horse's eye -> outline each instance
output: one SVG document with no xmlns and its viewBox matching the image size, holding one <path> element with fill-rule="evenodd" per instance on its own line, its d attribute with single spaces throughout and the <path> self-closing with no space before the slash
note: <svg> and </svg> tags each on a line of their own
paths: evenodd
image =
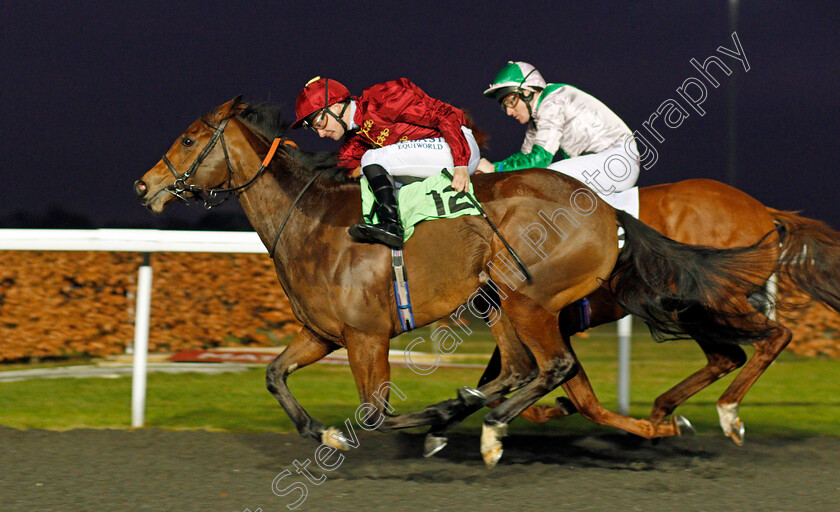
<svg viewBox="0 0 840 512">
<path fill-rule="evenodd" d="M 191 139 L 187 137 L 184 137 L 181 142 L 182 145 L 186 147 L 190 147 L 193 145 L 194 141 Z"/>
</svg>

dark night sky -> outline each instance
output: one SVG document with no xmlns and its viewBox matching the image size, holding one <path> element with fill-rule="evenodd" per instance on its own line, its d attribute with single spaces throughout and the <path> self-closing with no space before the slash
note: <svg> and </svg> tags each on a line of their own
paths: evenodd
<svg viewBox="0 0 840 512">
<path fill-rule="evenodd" d="M 43 213 L 53 207 L 90 216 L 98 226 L 130 226 L 156 219 L 136 203 L 130 188 L 195 118 L 242 92 L 249 101 L 291 104 L 304 83 L 317 73 L 340 80 L 356 94 L 370 84 L 406 76 L 431 95 L 470 111 L 492 138 L 487 157 L 495 161 L 519 149 L 525 129 L 480 94 L 497 70 L 509 59 L 531 61 L 549 81 L 571 83 L 601 99 L 636 131 L 666 99 L 680 100 L 676 90 L 688 77 L 700 77 L 688 61 L 716 54 L 735 71 L 730 78 L 717 73 L 722 87 L 708 89 L 704 117 L 692 112 L 678 129 L 659 128 L 665 142 L 655 144 L 660 160 L 641 174 L 640 186 L 698 177 L 726 180 L 727 81 L 737 80 L 738 186 L 769 206 L 797 210 L 840 227 L 836 157 L 840 124 L 840 10 L 837 2 L 747 1 L 739 9 L 738 34 L 751 69 L 715 51 L 719 46 L 734 48 L 728 28 L 726 1 L 692 1 L 583 2 L 494 2 L 247 2 L 241 1 L 185 3 L 129 0 L 121 2 L 5 2 L 0 23 L 0 88 L 3 92 L 1 218 L 16 212 Z M 307 132 L 293 135 L 304 150 L 338 149 Z M 195 219 L 205 214 L 200 208 L 177 205 L 168 210 L 165 217 Z"/>
</svg>

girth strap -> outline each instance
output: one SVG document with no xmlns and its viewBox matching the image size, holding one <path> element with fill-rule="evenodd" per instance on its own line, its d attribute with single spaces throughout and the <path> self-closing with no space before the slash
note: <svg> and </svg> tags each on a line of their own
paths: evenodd
<svg viewBox="0 0 840 512">
<path fill-rule="evenodd" d="M 414 319 L 408 285 L 407 274 L 401 249 L 391 249 L 392 255 L 392 272 L 396 304 L 401 327 L 403 332 L 413 330 L 416 326 Z"/>
</svg>

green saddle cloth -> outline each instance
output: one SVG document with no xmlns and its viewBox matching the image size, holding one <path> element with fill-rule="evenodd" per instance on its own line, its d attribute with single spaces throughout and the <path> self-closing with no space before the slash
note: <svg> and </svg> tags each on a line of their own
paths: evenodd
<svg viewBox="0 0 840 512">
<path fill-rule="evenodd" d="M 452 189 L 450 179 L 441 174 L 421 181 L 402 186 L 398 190 L 397 199 L 401 222 L 404 229 L 404 240 L 408 240 L 414 231 L 414 226 L 422 221 L 441 218 L 453 218 L 465 215 L 481 215 L 464 192 L 457 192 Z M 366 178 L 361 177 L 362 212 L 371 212 L 375 203 L 375 198 Z M 365 221 L 374 224 L 378 222 L 377 215 L 373 214 L 364 214 Z M 473 194 L 473 186 L 470 182 L 469 193 Z"/>
</svg>

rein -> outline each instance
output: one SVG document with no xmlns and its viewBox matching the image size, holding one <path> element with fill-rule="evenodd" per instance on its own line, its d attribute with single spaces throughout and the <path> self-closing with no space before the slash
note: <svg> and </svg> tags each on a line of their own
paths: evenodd
<svg viewBox="0 0 840 512">
<path fill-rule="evenodd" d="M 215 130 L 211 138 L 185 173 L 179 173 L 164 153 L 162 160 L 175 178 L 174 184 L 163 189 L 189 204 L 186 193 L 192 193 L 196 198 L 205 196 L 203 206 L 207 209 L 219 206 L 227 200 L 231 194 L 245 189 L 254 183 L 265 171 L 275 155 L 280 143 L 297 147 L 293 141 L 280 138 L 274 139 L 266 156 L 254 176 L 241 186 L 229 187 L 234 173 L 225 141 L 223 133 L 230 119 L 226 118 L 217 126 L 200 117 L 202 122 Z M 186 183 L 200 166 L 220 139 L 228 171 L 227 187 L 220 187 L 208 188 Z M 270 250 L 269 255 L 273 259 L 277 245 L 284 228 L 288 221 L 293 210 L 304 194 L 322 172 L 317 170 L 296 197 L 285 214 Z M 227 194 L 219 201 L 212 201 L 221 193 Z"/>
<path fill-rule="evenodd" d="M 296 197 L 287 211 L 279 228 L 269 253 L 272 259 L 274 258 L 275 251 L 282 232 L 294 208 L 308 188 L 314 183 L 315 179 L 320 175 L 321 171 L 316 171 Z"/>
</svg>

